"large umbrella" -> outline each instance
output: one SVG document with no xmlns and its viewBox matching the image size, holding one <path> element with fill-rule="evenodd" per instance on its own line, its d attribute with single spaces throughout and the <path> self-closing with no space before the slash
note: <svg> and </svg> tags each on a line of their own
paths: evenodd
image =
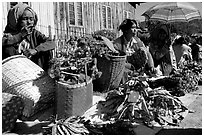
<svg viewBox="0 0 204 137">
<path fill-rule="evenodd" d="M 201 16 L 199 10 L 197 9 L 189 3 L 185 2 L 164 2 L 164 3 L 156 5 L 152 7 L 142 14 L 142 16 L 144 16 L 148 18 L 150 20 L 155 20 L 162 21 L 170 23 L 171 22 L 188 22 L 195 19 L 201 19 Z"/>
</svg>

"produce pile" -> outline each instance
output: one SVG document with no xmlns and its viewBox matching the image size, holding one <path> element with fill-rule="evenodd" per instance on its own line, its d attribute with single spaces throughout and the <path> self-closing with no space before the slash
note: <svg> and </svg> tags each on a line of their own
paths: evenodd
<svg viewBox="0 0 204 137">
<path fill-rule="evenodd" d="M 111 30 L 104 30 L 106 29 L 102 30 L 95 31 L 93 35 L 99 35 L 107 38 L 111 41 L 115 39 L 116 39 L 116 33 Z"/>
<path fill-rule="evenodd" d="M 102 73 L 98 71 L 97 66 L 97 56 L 115 55 L 119 55 L 121 53 L 118 53 L 111 51 L 108 47 L 104 42 L 104 41 L 100 35 L 93 35 L 93 37 L 86 37 L 78 39 L 76 45 L 72 45 L 72 48 L 66 48 L 66 51 L 60 52 L 58 56 L 52 59 L 50 63 L 51 65 L 50 76 L 55 79 L 61 81 L 65 82 L 70 84 L 83 83 L 87 77 L 94 79 L 99 78 L 101 74 Z"/>
<path fill-rule="evenodd" d="M 127 57 L 128 62 L 132 64 L 134 66 L 135 70 L 143 69 L 145 67 L 145 63 L 146 64 L 148 59 L 147 54 L 144 48 L 142 47 L 140 48 L 133 53 L 133 55 Z"/>
<path fill-rule="evenodd" d="M 194 62 L 186 62 L 177 70 L 169 76 L 160 77 L 153 79 L 147 77 L 143 77 L 139 74 L 134 73 L 128 74 L 128 80 L 117 88 L 111 90 L 106 93 L 106 97 L 104 101 L 100 101 L 94 105 L 81 116 L 73 116 L 66 119 L 52 120 L 50 126 L 46 128 L 44 134 L 61 135 L 108 135 L 112 134 L 116 135 L 129 134 L 137 134 L 134 129 L 141 125 L 144 125 L 151 128 L 156 126 L 160 127 L 170 125 L 178 126 L 181 120 L 183 120 L 183 114 L 188 111 L 188 108 L 180 101 L 178 97 L 194 91 L 198 88 L 198 84 L 202 79 L 202 66 Z M 51 76 L 57 80 L 63 81 L 72 84 L 82 83 L 88 78 L 98 79 L 102 73 L 97 70 L 97 56 L 115 55 L 117 56 L 122 53 L 114 52 L 108 47 L 106 41 L 100 35 L 94 34 L 92 37 L 79 39 L 75 48 L 69 48 L 63 56 L 52 59 L 52 63 Z M 144 56 L 146 57 L 146 55 L 142 50 L 131 60 Z M 141 66 L 146 63 L 146 58 L 140 61 Z M 99 32 L 104 34 L 105 35 L 104 31 Z"/>
<path fill-rule="evenodd" d="M 161 88 L 153 89 L 150 88 L 146 80 L 143 80 L 138 77 L 131 77 L 125 84 L 116 89 L 109 91 L 104 101 L 100 101 L 95 105 L 88 110 L 81 116 L 75 116 L 75 121 L 73 125 L 65 121 L 70 121 L 70 117 L 62 123 L 63 122 L 56 122 L 55 120 L 54 126 L 49 127 L 53 130 L 49 134 L 80 134 L 82 135 L 87 134 L 91 135 L 130 134 L 137 134 L 133 129 L 140 125 L 144 125 L 148 127 L 171 125 L 179 125 L 179 122 L 184 118 L 182 114 L 188 110 L 178 98 L 170 94 L 170 92 Z M 74 133 L 70 133 L 69 130 L 71 130 L 75 132 Z M 68 130 L 67 132 L 62 130 Z"/>
<path fill-rule="evenodd" d="M 183 96 L 187 93 L 193 92 L 194 91 L 198 89 L 198 84 L 201 83 L 202 83 L 202 67 L 201 65 L 196 63 L 197 62 L 188 62 L 182 66 L 174 73 L 167 77 L 166 77 L 152 81 L 148 81 L 148 85 L 149 84 L 151 88 L 155 88 L 162 87 L 167 90 L 172 92 L 170 92 L 170 93 L 175 96 Z"/>
</svg>

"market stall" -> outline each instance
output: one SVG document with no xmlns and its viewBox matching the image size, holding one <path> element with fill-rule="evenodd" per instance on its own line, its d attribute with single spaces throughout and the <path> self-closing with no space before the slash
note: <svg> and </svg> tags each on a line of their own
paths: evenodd
<svg viewBox="0 0 204 137">
<path fill-rule="evenodd" d="M 113 52 L 113 50 L 104 43 L 104 37 L 96 37 L 90 38 L 82 39 L 78 47 L 72 47 L 72 49 L 68 49 L 52 60 L 52 67 L 50 71 L 49 79 L 53 78 L 58 87 L 50 93 L 54 93 L 55 98 L 53 100 L 53 94 L 46 94 L 51 95 L 54 105 L 48 109 L 43 109 L 45 111 L 29 117 L 25 120 L 19 118 L 18 122 L 27 124 L 26 122 L 41 124 L 39 132 L 42 134 L 57 135 L 71 135 L 75 134 L 86 135 L 135 134 L 155 134 L 164 127 L 169 125 L 176 126 L 185 118 L 185 116 L 189 111 L 187 106 L 178 98 L 196 90 L 198 86 L 198 82 L 203 80 L 201 74 L 202 66 L 194 62 L 187 62 L 175 73 L 169 76 L 159 76 L 153 75 L 149 76 L 142 72 L 135 71 L 132 73 L 128 74 L 128 80 L 122 84 L 114 81 L 120 81 L 121 77 L 110 77 L 108 84 L 104 90 L 100 92 L 93 89 L 94 84 L 93 81 L 101 78 L 101 76 L 105 73 L 123 72 L 124 64 L 123 58 L 117 62 L 120 66 L 118 71 L 104 71 L 96 66 L 99 62 L 98 57 L 108 59 L 108 64 L 111 65 L 109 56 L 116 57 L 126 57 L 119 53 Z M 103 99 L 93 103 L 93 96 L 95 92 L 99 92 L 104 97 Z M 111 67 L 108 69 L 116 69 L 116 67 Z M 100 82 L 95 86 L 100 85 Z"/>
</svg>

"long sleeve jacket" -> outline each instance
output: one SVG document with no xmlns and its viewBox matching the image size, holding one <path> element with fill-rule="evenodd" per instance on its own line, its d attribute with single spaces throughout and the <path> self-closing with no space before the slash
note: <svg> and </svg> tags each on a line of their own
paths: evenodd
<svg viewBox="0 0 204 137">
<path fill-rule="evenodd" d="M 51 53 L 50 51 L 54 49 L 56 44 L 38 30 L 34 29 L 30 35 L 24 36 L 20 33 L 15 34 L 7 33 L 3 35 L 2 42 L 2 59 L 7 58 L 7 57 L 19 54 L 18 51 L 18 47 L 20 43 L 24 40 L 26 40 L 30 45 L 30 49 L 35 49 L 37 50 L 37 54 L 31 57 L 31 60 L 40 66 L 44 69 L 47 69 L 48 62 L 51 58 Z"/>
</svg>

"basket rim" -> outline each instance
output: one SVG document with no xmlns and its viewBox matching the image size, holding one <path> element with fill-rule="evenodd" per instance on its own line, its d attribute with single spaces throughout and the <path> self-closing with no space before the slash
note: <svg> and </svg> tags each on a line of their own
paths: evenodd
<svg viewBox="0 0 204 137">
<path fill-rule="evenodd" d="M 43 78 L 48 77 L 50 76 L 46 75 L 46 73 L 43 73 L 39 78 L 35 79 L 25 80 L 18 83 L 17 83 L 5 88 L 6 89 L 2 89 L 2 92 L 7 92 L 9 90 L 16 88 L 18 86 L 20 86 L 27 83 L 37 81 Z"/>
<path fill-rule="evenodd" d="M 106 54 L 107 56 L 112 57 L 126 57 L 127 55 L 126 54 L 117 56 L 109 54 Z"/>
<path fill-rule="evenodd" d="M 85 86 L 91 83 L 92 82 L 92 78 L 90 78 L 87 82 L 79 83 L 80 84 L 71 85 L 65 82 L 61 81 L 57 81 L 57 83 L 68 87 L 69 88 L 77 88 Z"/>
<path fill-rule="evenodd" d="M 2 59 L 2 64 L 3 64 L 13 59 L 18 58 L 28 58 L 26 56 L 22 55 L 14 55 L 12 56 L 11 56 L 3 60 Z"/>
</svg>

